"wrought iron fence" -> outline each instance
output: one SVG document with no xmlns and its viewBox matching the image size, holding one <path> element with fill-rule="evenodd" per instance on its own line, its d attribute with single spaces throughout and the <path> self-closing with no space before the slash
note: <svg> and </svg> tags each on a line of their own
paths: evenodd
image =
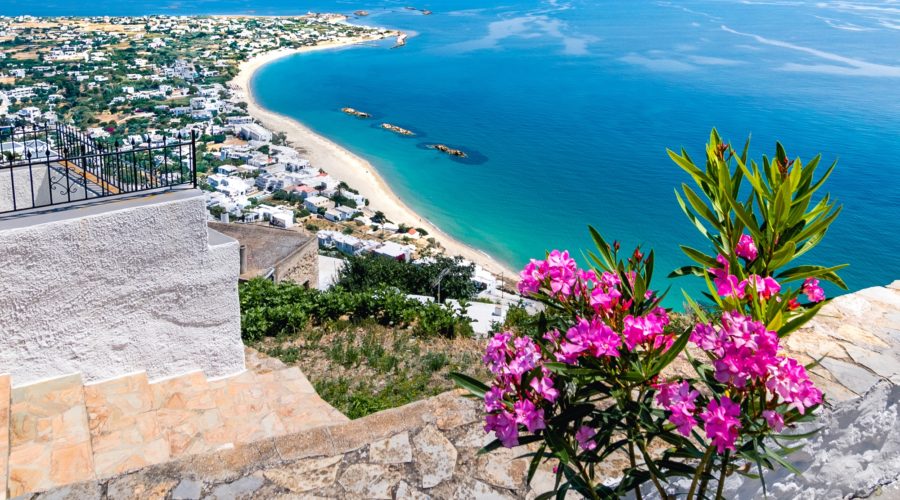
<svg viewBox="0 0 900 500">
<path fill-rule="evenodd" d="M 139 141 L 97 140 L 70 126 L 59 124 L 19 127 L 0 127 L 0 214 L 67 204 L 80 201 L 188 185 L 196 186 L 196 132 L 174 137 L 148 135 Z"/>
</svg>

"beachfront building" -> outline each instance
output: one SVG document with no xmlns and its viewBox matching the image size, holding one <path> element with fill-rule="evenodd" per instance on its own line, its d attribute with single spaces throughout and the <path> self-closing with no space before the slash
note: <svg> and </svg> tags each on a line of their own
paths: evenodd
<svg viewBox="0 0 900 500">
<path fill-rule="evenodd" d="M 267 142 L 271 141 L 273 136 L 271 132 L 260 125 L 255 123 L 249 123 L 247 124 L 242 124 L 238 126 L 238 135 L 243 139 L 251 141 L 258 141 Z"/>
<path fill-rule="evenodd" d="M 358 255 L 364 253 L 370 252 L 379 246 L 380 242 L 363 239 L 350 235 L 346 235 L 340 232 L 328 230 L 321 230 L 317 232 L 318 245 L 321 249 L 334 249 L 346 255 Z"/>
<path fill-rule="evenodd" d="M 384 257 L 403 262 L 410 262 L 414 247 L 410 245 L 404 245 L 389 241 L 384 243 L 372 250 L 373 254 Z"/>
<path fill-rule="evenodd" d="M 354 208 L 343 206 L 340 206 L 326 210 L 324 216 L 328 220 L 334 222 L 341 222 L 351 220 L 358 212 Z"/>
<path fill-rule="evenodd" d="M 309 196 L 304 202 L 304 207 L 311 212 L 315 213 L 322 209 L 326 210 L 334 207 L 335 205 L 334 201 L 322 196 Z"/>
</svg>

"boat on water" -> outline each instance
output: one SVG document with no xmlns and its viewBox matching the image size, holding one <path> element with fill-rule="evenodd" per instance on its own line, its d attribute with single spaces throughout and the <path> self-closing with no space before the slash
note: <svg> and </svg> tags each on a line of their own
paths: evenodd
<svg viewBox="0 0 900 500">
<path fill-rule="evenodd" d="M 410 136 L 416 135 L 411 131 L 395 125 L 387 123 L 382 123 L 381 128 L 401 135 Z"/>
<path fill-rule="evenodd" d="M 369 118 L 372 116 L 368 113 L 349 107 L 345 107 L 340 110 L 346 114 L 360 118 Z"/>
<path fill-rule="evenodd" d="M 361 17 L 364 17 L 369 15 L 369 12 L 365 10 L 356 10 L 358 11 L 354 11 L 354 15 Z"/>
<path fill-rule="evenodd" d="M 446 145 L 442 144 L 433 144 L 426 147 L 437 150 L 445 153 L 449 155 L 461 158 L 467 158 L 467 154 L 463 151 L 459 149 L 452 148 Z"/>
</svg>

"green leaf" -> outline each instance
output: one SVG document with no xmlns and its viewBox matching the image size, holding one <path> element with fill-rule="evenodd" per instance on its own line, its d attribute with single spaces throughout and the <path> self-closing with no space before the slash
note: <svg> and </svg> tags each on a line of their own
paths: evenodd
<svg viewBox="0 0 900 500">
<path fill-rule="evenodd" d="M 790 463 L 784 458 L 778 454 L 774 453 L 770 450 L 766 448 L 764 449 L 766 457 L 770 458 L 798 476 L 802 476 L 802 472 L 797 469 L 794 465 Z"/>
<path fill-rule="evenodd" d="M 803 313 L 793 319 L 792 319 L 780 327 L 777 332 L 779 337 L 782 338 L 787 336 L 804 325 L 807 322 L 812 319 L 826 302 L 823 301 L 803 311 Z"/>
<path fill-rule="evenodd" d="M 715 258 L 709 256 L 693 248 L 684 245 L 680 245 L 680 247 L 685 254 L 701 265 L 707 268 L 713 267 L 717 267 L 717 264 Z"/>
<path fill-rule="evenodd" d="M 489 390 L 489 387 L 476 379 L 464 374 L 456 372 L 449 373 L 449 378 L 455 382 L 459 386 L 467 390 L 472 394 L 480 398 L 484 398 L 485 393 Z"/>
<path fill-rule="evenodd" d="M 684 349 L 689 339 L 692 329 L 688 327 L 675 341 L 668 351 L 657 357 L 648 373 L 646 374 L 647 378 L 651 378 L 655 376 L 659 373 L 675 359 Z"/>
<path fill-rule="evenodd" d="M 703 236 L 709 239 L 710 235 L 708 231 L 704 225 L 687 207 L 685 203 L 679 194 L 676 189 L 675 193 L 677 201 L 682 210 L 688 218 L 697 228 Z"/>
<path fill-rule="evenodd" d="M 685 266 L 672 271 L 668 276 L 669 278 L 673 278 L 691 275 L 699 277 L 703 277 L 706 271 L 702 268 L 697 266 Z"/>
<path fill-rule="evenodd" d="M 535 453 L 535 455 L 530 464 L 528 471 L 526 484 L 530 485 L 532 480 L 541 461 L 543 457 L 544 451 L 546 447 L 546 444 L 542 444 Z"/>
<path fill-rule="evenodd" d="M 604 270 L 611 271 L 617 267 L 613 256 L 610 250 L 610 246 L 593 226 L 588 226 L 589 231 L 595 243 L 595 245 L 603 258 Z"/>
</svg>

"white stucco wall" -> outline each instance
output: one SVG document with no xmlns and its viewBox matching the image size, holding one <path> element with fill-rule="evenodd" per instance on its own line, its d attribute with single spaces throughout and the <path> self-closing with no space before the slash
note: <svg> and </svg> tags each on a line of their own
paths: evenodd
<svg viewBox="0 0 900 500">
<path fill-rule="evenodd" d="M 0 373 L 10 372 L 15 386 L 54 376 L 80 372 L 87 383 L 145 369 L 152 380 L 201 369 L 210 377 L 229 375 L 244 370 L 237 285 L 238 265 L 238 242 L 219 234 L 208 235 L 203 195 L 194 189 L 97 204 L 77 209 L 0 221 Z"/>
</svg>

